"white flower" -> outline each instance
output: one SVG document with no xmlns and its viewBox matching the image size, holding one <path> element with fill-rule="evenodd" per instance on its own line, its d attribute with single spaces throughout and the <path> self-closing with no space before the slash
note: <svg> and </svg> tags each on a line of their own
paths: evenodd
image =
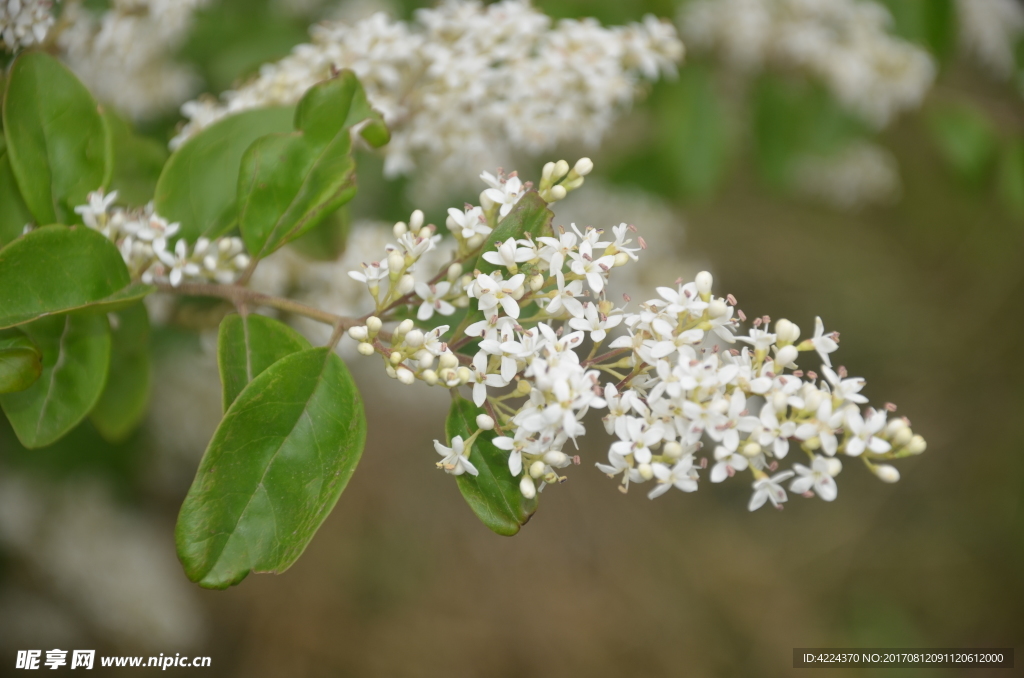
<svg viewBox="0 0 1024 678">
<path fill-rule="evenodd" d="M 479 177 L 491 187 L 483 192 L 493 203 L 500 205 L 499 215 L 504 218 L 518 201 L 525 193 L 523 184 L 515 173 L 507 177 L 496 177 L 488 172 L 483 172 Z"/>
<path fill-rule="evenodd" d="M 786 492 L 781 483 L 793 476 L 795 472 L 787 470 L 776 474 L 770 478 L 766 477 L 759 479 L 753 483 L 754 492 L 748 505 L 749 511 L 755 511 L 770 500 L 774 508 L 781 508 L 780 504 L 786 502 L 788 498 Z"/>
<path fill-rule="evenodd" d="M 868 402 L 867 398 L 859 393 L 865 384 L 864 378 L 851 378 L 841 379 L 833 370 L 828 367 L 823 367 L 823 372 L 832 386 L 832 392 L 833 396 L 841 400 L 860 404 Z"/>
<path fill-rule="evenodd" d="M 602 316 L 599 312 L 596 304 L 587 302 L 584 306 L 583 318 L 572 317 L 568 322 L 569 326 L 574 329 L 589 332 L 593 342 L 600 342 L 604 341 L 607 331 L 619 325 L 622 320 L 622 314 L 607 316 Z"/>
<path fill-rule="evenodd" d="M 810 344 L 819 354 L 825 366 L 831 367 L 831 362 L 829 356 L 830 353 L 835 352 L 838 348 L 838 344 L 833 337 L 833 334 L 824 334 L 824 326 L 820 317 L 815 317 L 815 330 L 813 338 L 807 340 Z"/>
<path fill-rule="evenodd" d="M 513 239 L 508 239 L 502 243 L 498 243 L 495 251 L 484 252 L 483 255 L 484 260 L 496 266 L 501 266 L 506 268 L 512 273 L 516 273 L 518 268 L 516 264 L 528 261 L 534 257 L 534 250 L 530 248 L 524 247 L 517 248 L 517 242 Z"/>
<path fill-rule="evenodd" d="M 451 283 L 444 281 L 431 285 L 421 282 L 417 282 L 414 288 L 415 292 L 423 301 L 417 312 L 417 318 L 422 321 L 429 320 L 435 312 L 445 316 L 452 315 L 455 311 L 455 307 L 443 298 L 447 295 L 451 287 Z"/>
<path fill-rule="evenodd" d="M 717 483 L 724 481 L 727 477 L 731 477 L 737 471 L 742 471 L 748 469 L 748 461 L 744 456 L 725 446 L 720 445 L 715 448 L 714 456 L 717 462 L 711 470 L 710 478 L 712 482 Z"/>
<path fill-rule="evenodd" d="M 673 487 L 685 492 L 695 492 L 698 488 L 696 471 L 693 467 L 693 458 L 689 455 L 685 455 L 670 469 L 666 464 L 656 463 L 652 465 L 652 471 L 658 482 L 648 494 L 649 499 L 653 499 L 663 494 Z"/>
<path fill-rule="evenodd" d="M 179 239 L 176 244 L 173 254 L 167 251 L 163 239 L 154 244 L 154 250 L 161 261 L 170 268 L 169 279 L 171 286 L 178 287 L 186 276 L 193 278 L 199 276 L 202 270 L 199 265 L 189 260 L 188 246 L 184 239 Z"/>
<path fill-rule="evenodd" d="M 867 449 L 875 453 L 885 453 L 891 449 L 891 444 L 875 435 L 884 429 L 887 422 L 887 416 L 885 410 L 870 411 L 866 420 L 856 409 L 851 408 L 846 416 L 846 425 L 849 431 L 845 444 L 845 454 L 852 456 L 858 456 Z"/>
<path fill-rule="evenodd" d="M 465 210 L 459 210 L 455 208 L 449 208 L 446 225 L 453 234 L 467 240 L 476 235 L 488 235 L 492 229 L 488 226 L 482 208 L 467 205 Z"/>
<path fill-rule="evenodd" d="M 513 276 L 506 281 L 502 280 L 497 280 L 491 276 L 483 274 L 477 276 L 474 282 L 474 292 L 478 300 L 478 306 L 480 310 L 486 311 L 500 306 L 509 317 L 515 319 L 519 318 L 520 310 L 518 301 L 514 296 L 523 286 L 525 275 L 520 273 Z"/>
<path fill-rule="evenodd" d="M 471 365 L 471 381 L 474 385 L 472 390 L 474 403 L 479 407 L 483 405 L 487 397 L 487 386 L 496 387 L 500 388 L 506 386 L 509 382 L 499 374 L 488 374 L 487 370 L 489 358 L 488 353 L 481 351 L 475 355 Z"/>
<path fill-rule="evenodd" d="M 708 307 L 707 303 L 700 299 L 696 285 L 692 283 L 688 283 L 675 290 L 668 287 L 659 287 L 655 290 L 668 304 L 666 312 L 672 314 L 687 313 L 693 316 L 699 316 Z M 652 301 L 648 304 L 654 304 L 658 302 Z"/>
<path fill-rule="evenodd" d="M 592 246 L 590 242 L 585 240 L 579 245 L 579 251 L 570 253 L 572 259 L 571 270 L 578 275 L 585 276 L 589 286 L 594 292 L 599 294 L 604 289 L 604 279 L 608 272 L 614 264 L 614 256 L 604 256 L 594 259 Z"/>
<path fill-rule="evenodd" d="M 471 463 L 467 456 L 464 456 L 466 451 L 463 439 L 460 435 L 453 438 L 451 447 L 446 447 L 437 440 L 433 440 L 435 449 L 444 459 L 437 463 L 437 467 L 443 469 L 447 473 L 458 476 L 468 472 L 470 475 L 477 476 L 479 472 L 475 466 Z"/>
<path fill-rule="evenodd" d="M 563 274 L 559 271 L 556 276 L 557 286 L 557 292 L 543 310 L 550 315 L 558 315 L 563 309 L 572 316 L 578 318 L 583 317 L 584 313 L 583 303 L 579 299 L 583 293 L 583 281 L 575 280 L 566 285 Z"/>
<path fill-rule="evenodd" d="M 822 499 L 826 501 L 833 501 L 837 495 L 837 486 L 830 472 L 830 460 L 816 454 L 811 468 L 798 464 L 794 464 L 793 468 L 799 476 L 790 483 L 790 491 L 799 494 L 805 494 L 813 488 L 814 492 Z"/>
</svg>

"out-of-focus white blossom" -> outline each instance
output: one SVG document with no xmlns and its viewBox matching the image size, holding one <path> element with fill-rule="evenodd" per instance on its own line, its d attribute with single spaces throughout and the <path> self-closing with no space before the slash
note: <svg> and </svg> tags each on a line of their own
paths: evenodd
<svg viewBox="0 0 1024 678">
<path fill-rule="evenodd" d="M 594 20 L 563 20 L 555 24 L 524 0 L 505 0 L 490 5 L 462 0 L 448 0 L 435 8 L 417 10 L 414 22 L 394 21 L 381 12 L 354 24 L 329 21 L 311 28 L 312 42 L 296 47 L 291 55 L 277 63 L 264 65 L 256 79 L 222 95 L 221 100 L 203 99 L 187 103 L 181 110 L 190 121 L 171 145 L 177 145 L 217 119 L 248 108 L 295 103 L 313 85 L 329 76 L 333 68 L 349 68 L 357 74 L 373 106 L 382 112 L 393 136 L 385 149 L 387 174 L 407 174 L 426 161 L 432 175 L 458 179 L 474 176 L 470 169 L 507 156 L 513 148 L 536 154 L 563 142 L 596 143 L 607 131 L 617 115 L 631 104 L 641 83 L 673 72 L 684 51 L 672 25 L 649 16 L 641 23 L 605 28 Z"/>
<path fill-rule="evenodd" d="M 883 127 L 901 112 L 918 106 L 935 79 L 936 67 L 928 52 L 888 32 L 893 20 L 882 5 L 869 0 L 696 0 L 685 5 L 680 16 L 681 33 L 694 50 L 716 53 L 730 66 L 742 72 L 752 73 L 767 67 L 799 71 L 822 81 L 843 105 L 877 127 Z"/>
<path fill-rule="evenodd" d="M 1024 35 L 1024 6 L 1017 0 L 957 0 L 956 4 L 959 27 L 959 38 L 962 49 L 991 71 L 994 76 L 1005 79 L 1011 76 L 1015 68 L 1015 51 L 1017 44 Z"/>
<path fill-rule="evenodd" d="M 901 194 L 901 183 L 897 159 L 885 148 L 868 142 L 860 141 L 850 144 L 835 154 L 828 156 L 805 156 L 798 161 L 794 170 L 794 186 L 799 193 L 839 209 L 852 210 L 864 207 L 892 204 Z"/>
<path fill-rule="evenodd" d="M 0 0 L 0 47 L 11 52 L 43 42 L 54 23 L 54 18 L 52 12 L 53 4 L 52 0 Z"/>
<path fill-rule="evenodd" d="M 98 14 L 86 8 L 80 0 L 72 0 L 64 3 L 57 43 L 61 50 L 63 59 L 100 101 L 108 103 L 133 118 L 142 118 L 171 110 L 196 92 L 200 82 L 192 70 L 173 61 L 174 52 L 186 38 L 196 10 L 207 4 L 210 0 L 112 0 L 110 10 Z"/>
</svg>

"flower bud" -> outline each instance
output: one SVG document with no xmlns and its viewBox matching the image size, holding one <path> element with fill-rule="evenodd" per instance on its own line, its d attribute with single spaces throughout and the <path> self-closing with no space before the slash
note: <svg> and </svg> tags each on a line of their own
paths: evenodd
<svg viewBox="0 0 1024 678">
<path fill-rule="evenodd" d="M 396 328 L 395 333 L 395 337 L 402 336 L 406 335 L 409 332 L 414 329 L 415 325 L 413 320 L 409 319 L 404 319 Z"/>
<path fill-rule="evenodd" d="M 576 174 L 580 176 L 587 176 L 592 172 L 594 165 L 590 158 L 584 157 L 577 161 L 573 169 Z"/>
<path fill-rule="evenodd" d="M 648 463 L 640 463 L 637 468 L 639 475 L 645 480 L 651 480 L 654 476 L 652 465 Z"/>
<path fill-rule="evenodd" d="M 486 414 L 481 414 L 476 417 L 476 424 L 478 428 L 485 430 L 492 430 L 495 425 L 494 419 Z"/>
<path fill-rule="evenodd" d="M 524 475 L 521 480 L 519 485 L 521 494 L 527 499 L 533 499 L 536 495 L 536 488 L 532 479 L 529 475 Z"/>
<path fill-rule="evenodd" d="M 775 327 L 778 342 L 784 344 L 791 344 L 796 342 L 800 334 L 799 326 L 784 318 L 777 321 Z"/>
<path fill-rule="evenodd" d="M 885 436 L 894 437 L 902 431 L 908 429 L 909 426 L 905 418 L 901 417 L 896 417 L 889 420 L 886 425 L 884 430 Z M 906 442 L 910 442 L 908 437 Z"/>
<path fill-rule="evenodd" d="M 412 371 L 404 367 L 399 367 L 396 371 L 398 381 L 406 385 L 411 385 L 415 380 L 415 376 Z"/>
<path fill-rule="evenodd" d="M 404 358 L 404 356 L 401 351 L 396 350 L 391 353 L 389 357 L 389 360 L 392 365 L 397 365 L 401 363 Z"/>
<path fill-rule="evenodd" d="M 467 247 L 472 250 L 477 248 L 481 246 L 485 240 L 485 236 L 480 234 L 475 234 L 467 240 Z"/>
<path fill-rule="evenodd" d="M 429 351 L 421 350 L 414 355 L 414 359 L 418 362 L 419 367 L 424 370 L 432 367 L 434 360 L 434 356 Z"/>
<path fill-rule="evenodd" d="M 436 385 L 438 381 L 438 376 L 436 372 L 430 369 L 425 369 L 420 375 L 422 380 L 426 383 L 431 386 Z"/>
<path fill-rule="evenodd" d="M 827 470 L 830 476 L 835 477 L 841 472 L 842 468 L 842 462 L 837 458 L 833 457 L 829 457 L 827 460 Z"/>
<path fill-rule="evenodd" d="M 356 326 L 349 329 L 349 333 L 350 337 L 356 340 L 361 342 L 365 341 L 368 337 L 369 333 L 367 327 L 363 326 Z"/>
<path fill-rule="evenodd" d="M 909 427 L 905 426 L 897 431 L 892 437 L 892 445 L 898 448 L 906 446 L 912 441 L 914 435 Z"/>
<path fill-rule="evenodd" d="M 695 283 L 699 294 L 703 299 L 707 300 L 712 288 L 713 280 L 712 273 L 705 271 L 700 271 L 695 278 Z"/>
<path fill-rule="evenodd" d="M 397 373 L 395 369 L 390 365 L 386 365 L 385 369 L 387 374 L 390 378 L 397 378 Z"/>
<path fill-rule="evenodd" d="M 891 465 L 882 464 L 872 467 L 872 469 L 879 479 L 888 483 L 894 483 L 900 480 L 900 474 L 897 468 Z"/>
<path fill-rule="evenodd" d="M 614 255 L 614 261 L 613 266 L 618 267 L 626 265 L 631 260 L 628 254 L 624 252 L 619 252 Z"/>
<path fill-rule="evenodd" d="M 555 163 L 555 167 L 552 174 L 553 180 L 557 181 L 564 177 L 569 171 L 569 166 L 566 160 L 560 160 Z"/>
<path fill-rule="evenodd" d="M 389 274 L 392 280 L 397 279 L 401 274 L 405 266 L 404 256 L 396 250 L 392 250 L 388 255 L 387 259 L 389 270 Z"/>
<path fill-rule="evenodd" d="M 409 274 L 406 274 L 401 277 L 396 287 L 396 294 L 399 296 L 404 296 L 412 292 L 415 286 L 415 280 L 413 276 Z"/>
<path fill-rule="evenodd" d="M 409 230 L 405 222 L 397 222 L 393 227 L 393 234 L 396 239 L 401 237 Z"/>
<path fill-rule="evenodd" d="M 382 328 L 382 322 L 377 316 L 371 316 L 367 318 L 366 325 L 371 336 L 375 336 Z"/>
<path fill-rule="evenodd" d="M 552 175 L 555 168 L 555 163 L 548 161 L 543 167 L 541 177 L 541 184 L 547 184 L 551 182 Z"/>
<path fill-rule="evenodd" d="M 663 449 L 664 455 L 674 460 L 680 459 L 684 451 L 681 444 L 675 441 L 669 441 L 664 444 Z"/>
<path fill-rule="evenodd" d="M 560 185 L 557 185 L 548 190 L 548 195 L 550 199 L 548 202 L 556 202 L 562 200 L 567 196 L 567 192 L 564 186 Z"/>
<path fill-rule="evenodd" d="M 532 390 L 532 386 L 530 382 L 525 379 L 521 379 L 518 383 L 516 389 L 516 393 L 521 396 L 529 394 Z"/>
<path fill-rule="evenodd" d="M 450 351 L 446 351 L 439 356 L 439 369 L 448 369 L 455 368 L 458 364 L 458 358 Z"/>
<path fill-rule="evenodd" d="M 375 351 L 373 344 L 363 342 L 359 344 L 357 348 L 358 352 L 362 355 L 367 356 L 373 355 Z"/>
<path fill-rule="evenodd" d="M 924 452 L 927 446 L 925 439 L 920 435 L 914 435 L 907 447 L 907 452 L 910 454 L 920 454 Z"/>
<path fill-rule="evenodd" d="M 762 450 L 761 446 L 755 442 L 750 442 L 743 446 L 741 452 L 744 456 L 749 458 L 753 458 L 761 454 Z"/>
<path fill-rule="evenodd" d="M 469 382 L 472 376 L 471 370 L 467 367 L 463 366 L 457 369 L 457 373 L 459 380 L 463 385 Z"/>
<path fill-rule="evenodd" d="M 542 461 L 539 460 L 534 462 L 530 466 L 529 471 L 529 475 L 535 478 L 539 478 L 546 474 L 546 464 Z"/>
<path fill-rule="evenodd" d="M 535 292 L 540 290 L 543 287 L 545 278 L 542 274 L 535 274 L 529 278 L 528 283 L 531 291 Z"/>
<path fill-rule="evenodd" d="M 424 213 L 418 209 L 412 213 L 409 224 L 410 229 L 415 233 L 419 231 L 422 227 L 424 222 Z"/>
<path fill-rule="evenodd" d="M 456 261 L 448 267 L 447 274 L 447 280 L 452 283 L 462 275 L 463 269 L 462 265 Z"/>
<path fill-rule="evenodd" d="M 772 400 L 771 401 L 772 407 L 776 414 L 780 416 L 784 416 L 787 408 L 787 396 L 783 393 L 779 391 L 774 391 L 771 396 Z"/>
<path fill-rule="evenodd" d="M 718 318 L 726 314 L 728 309 L 725 300 L 720 298 L 716 298 L 711 301 L 708 310 L 709 318 Z"/>
<path fill-rule="evenodd" d="M 564 452 L 558 451 L 551 451 L 543 454 L 543 461 L 547 464 L 553 467 L 560 468 L 569 464 L 569 457 Z"/>
<path fill-rule="evenodd" d="M 424 335 L 422 331 L 418 329 L 413 329 L 406 334 L 405 339 L 406 345 L 416 348 L 422 345 L 424 340 Z"/>
</svg>

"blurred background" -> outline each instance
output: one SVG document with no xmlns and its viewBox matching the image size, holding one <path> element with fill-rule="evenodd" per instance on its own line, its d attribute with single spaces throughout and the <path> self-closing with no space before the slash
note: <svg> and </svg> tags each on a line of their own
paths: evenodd
<svg viewBox="0 0 1024 678">
<path fill-rule="evenodd" d="M 887 0 L 892 36 L 932 56 L 937 77 L 920 104 L 881 125 L 863 123 L 815 74 L 765 63 L 737 68 L 723 51 L 686 42 L 687 8 L 672 0 L 539 0 L 534 4 L 555 18 L 592 16 L 609 25 L 639 20 L 649 11 L 680 23 L 689 52 L 678 78 L 660 81 L 621 119 L 599 148 L 563 148 L 549 157 L 593 156 L 597 169 L 585 188 L 557 208 L 557 223 L 603 226 L 630 221 L 653 247 L 629 291 L 635 300 L 650 297 L 654 286 L 710 269 L 719 292 L 735 294 L 748 316 L 788 317 L 809 332 L 816 314 L 843 335 L 838 362 L 865 379 L 871 402 L 894 402 L 930 444 L 925 455 L 903 461 L 901 482 L 887 486 L 852 463 L 839 479 L 840 496 L 833 504 L 793 497 L 783 512 L 747 513 L 748 486 L 728 483 L 650 502 L 642 491 L 623 496 L 591 464 L 603 458 L 609 442 L 595 417 L 569 482 L 543 493 L 540 510 L 516 538 L 497 537 L 477 521 L 449 477 L 435 470 L 432 440 L 441 437 L 448 400 L 425 388 L 406 388 L 384 378 L 376 362 L 350 359 L 369 417 L 369 438 L 360 468 L 303 557 L 283 576 L 253 575 L 228 592 L 203 591 L 188 582 L 175 557 L 172 526 L 221 411 L 214 346 L 217 311 L 198 303 L 169 313 L 153 330 L 152 405 L 142 428 L 127 441 L 110 445 L 87 423 L 52 447 L 26 452 L 0 421 L 0 657 L 0 676 L 10 671 L 18 648 L 96 648 L 99 654 L 211 655 L 215 676 L 790 676 L 792 647 L 1024 647 L 1024 445 L 1017 429 L 1024 406 L 1024 48 L 1024 18 L 1013 20 L 1015 1 Z M 380 8 L 406 20 L 425 2 L 213 0 L 196 12 L 163 59 L 184 78 L 178 99 L 143 111 L 123 111 L 160 150 L 181 122 L 175 107 L 200 92 L 222 92 L 307 39 L 306 26 L 324 17 L 358 19 Z M 324 284 L 380 248 L 380 229 L 367 220 L 403 220 L 418 205 L 438 224 L 446 207 L 474 199 L 474 191 L 430 205 L 417 201 L 416 177 L 384 181 L 379 158 L 363 155 L 349 249 L 339 261 L 304 265 Z M 1008 671 L 898 669 L 896 676 L 1010 675 Z M 515 164 L 523 176 L 537 177 L 544 158 L 524 156 Z M 844 669 L 841 676 L 889 675 L 883 670 Z M 87 1 L 85 9 L 100 16 L 110 5 Z M 971 15 L 987 3 L 996 19 Z"/>
</svg>

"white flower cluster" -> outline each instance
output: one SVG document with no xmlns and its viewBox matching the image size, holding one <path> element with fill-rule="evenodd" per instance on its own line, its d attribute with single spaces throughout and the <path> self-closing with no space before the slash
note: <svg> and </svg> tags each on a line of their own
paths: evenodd
<svg viewBox="0 0 1024 678">
<path fill-rule="evenodd" d="M 0 0 L 0 46 L 11 52 L 43 42 L 54 23 L 52 12 L 53 0 Z"/>
<path fill-rule="evenodd" d="M 66 62 L 98 98 L 134 118 L 143 118 L 172 109 L 195 93 L 200 81 L 191 70 L 173 61 L 173 53 L 187 36 L 194 12 L 210 0 L 112 0 L 110 9 L 98 15 L 86 8 L 80 0 L 64 3 L 57 43 Z"/>
<path fill-rule="evenodd" d="M 146 283 L 165 282 L 177 287 L 184 281 L 229 284 L 235 281 L 249 265 L 249 258 L 244 252 L 244 246 L 240 238 L 228 237 L 215 239 L 199 238 L 191 249 L 184 238 L 178 240 L 171 249 L 168 241 L 180 230 L 180 223 L 171 223 L 154 212 L 152 202 L 142 209 L 130 210 L 112 206 L 117 196 L 116 190 L 106 195 L 101 189 L 88 195 L 89 204 L 77 206 L 75 210 L 82 218 L 86 226 L 101 233 L 117 246 L 133 279 L 139 279 Z"/>
<path fill-rule="evenodd" d="M 769 317 L 756 318 L 744 335 L 739 328 L 745 317 L 732 296 L 713 296 L 711 274 L 702 271 L 693 282 L 658 288 L 659 298 L 640 304 L 640 311 L 629 314 L 606 298 L 610 274 L 637 259 L 644 242 L 632 247 L 634 228 L 624 223 L 612 228 L 613 239 L 595 228 L 560 228 L 550 235 L 495 242 L 493 249 L 478 249 L 501 218 L 504 203 L 487 189 L 490 206 L 452 210 L 447 224 L 460 243 L 455 259 L 427 286 L 401 282 L 409 269 L 438 238 L 432 226 L 423 226 L 420 213 L 394 229 L 400 245 L 391 247 L 387 259 L 351 274 L 368 285 L 378 313 L 349 331 L 363 355 L 382 354 L 389 375 L 408 385 L 418 380 L 450 388 L 470 386 L 474 405 L 485 409 L 472 436 L 434 445 L 442 459 L 437 465 L 453 475 L 479 472 L 470 461 L 472 446 L 482 431 L 497 431 L 492 444 L 509 452 L 509 472 L 520 479 L 521 494 L 530 499 L 548 484 L 565 480 L 558 470 L 579 460 L 563 450 L 586 432 L 582 421 L 589 410 L 607 408 L 604 428 L 618 439 L 610 446 L 608 462 L 597 466 L 610 476 L 622 476 L 622 487 L 654 480 L 651 499 L 673 488 L 694 492 L 708 459 L 697 459 L 706 442 L 714 445 L 710 482 L 717 483 L 744 471 L 751 472 L 754 492 L 749 507 L 752 511 L 769 501 L 777 507 L 788 498 L 782 483 L 795 476 L 790 491 L 831 501 L 837 493 L 834 477 L 843 467 L 837 456 L 859 457 L 883 481 L 894 482 L 900 477 L 894 466 L 879 462 L 924 452 L 925 440 L 912 432 L 906 419 L 888 417 L 894 406 L 862 411 L 864 379 L 847 377 L 844 367 L 833 370 L 830 356 L 838 347 L 838 334 L 826 332 L 819 318 L 812 337 L 800 341 L 800 328 L 782 319 L 771 330 Z M 592 167 L 584 159 L 571 172 L 563 161 L 546 165 L 538 193 L 562 195 L 552 188 L 574 182 Z M 392 333 L 382 328 L 419 304 L 419 321 L 468 309 L 453 332 L 447 324 L 423 331 L 407 316 Z M 796 367 L 799 354 L 811 350 L 821 357 L 824 379 Z M 807 454 L 807 462 L 776 473 L 793 446 Z M 505 177 L 506 191 L 530 191 L 515 177 Z M 600 351 L 610 332 L 621 326 L 627 331 Z M 477 261 L 473 274 L 463 274 L 463 262 Z M 743 349 L 721 350 L 721 345 L 744 343 Z M 501 181 L 486 173 L 481 177 L 490 184 Z M 472 355 L 459 353 L 461 348 L 475 345 Z"/>
<path fill-rule="evenodd" d="M 928 52 L 889 33 L 891 17 L 883 5 L 867 0 L 696 0 L 684 6 L 680 17 L 681 33 L 693 49 L 717 53 L 730 66 L 742 72 L 753 72 L 768 67 L 795 70 L 821 80 L 841 104 L 877 127 L 883 127 L 901 112 L 918 106 L 931 86 L 936 74 L 936 67 Z"/>
<path fill-rule="evenodd" d="M 899 197 L 901 190 L 901 182 L 897 160 L 890 151 L 879 145 L 864 141 L 858 141 L 847 145 L 838 152 L 829 156 L 803 156 L 794 169 L 794 185 L 799 192 L 809 197 L 817 199 L 835 208 L 851 210 L 870 205 L 882 205 L 891 203 Z"/>
<path fill-rule="evenodd" d="M 957 0 L 957 13 L 959 21 L 959 38 L 962 49 L 974 57 L 997 77 L 1005 79 L 1011 76 L 1015 69 L 1017 44 L 1024 36 L 1024 6 L 1017 0 Z"/>
<path fill-rule="evenodd" d="M 642 23 L 606 28 L 592 20 L 562 20 L 552 27 L 550 18 L 533 8 L 527 0 L 506 0 L 485 6 L 478 1 L 448 0 L 436 8 L 417 10 L 414 23 L 394 21 L 381 12 L 357 23 L 326 22 L 311 29 L 312 43 L 298 46 L 281 62 L 264 65 L 258 78 L 236 90 L 223 93 L 222 100 L 204 99 L 185 104 L 181 110 L 190 121 L 172 142 L 173 147 L 223 116 L 255 107 L 295 103 L 313 85 L 329 76 L 332 69 L 350 68 L 358 75 L 374 108 L 382 112 L 393 136 L 385 151 L 388 175 L 411 173 L 422 159 L 439 175 L 465 177 L 467 169 L 507 156 L 513 148 L 537 154 L 561 142 L 596 142 L 607 132 L 617 113 L 630 105 L 642 80 L 655 80 L 661 72 L 672 73 L 684 50 L 672 25 L 649 16 Z"/>
</svg>

